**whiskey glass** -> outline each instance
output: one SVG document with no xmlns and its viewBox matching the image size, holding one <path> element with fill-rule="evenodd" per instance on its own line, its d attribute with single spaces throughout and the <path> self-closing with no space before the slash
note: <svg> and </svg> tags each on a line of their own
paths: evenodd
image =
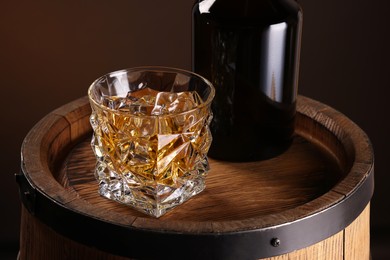
<svg viewBox="0 0 390 260">
<path fill-rule="evenodd" d="M 99 193 L 106 198 L 125 204 L 154 217 L 159 217 L 204 190 L 205 186 L 205 178 L 209 169 L 207 155 L 212 139 L 209 127 L 212 116 L 210 105 L 215 93 L 214 87 L 207 79 L 194 73 L 180 69 L 164 67 L 136 67 L 109 73 L 95 80 L 87 91 L 92 110 L 90 121 L 93 131 L 91 145 L 97 160 L 95 170 Z"/>
</svg>

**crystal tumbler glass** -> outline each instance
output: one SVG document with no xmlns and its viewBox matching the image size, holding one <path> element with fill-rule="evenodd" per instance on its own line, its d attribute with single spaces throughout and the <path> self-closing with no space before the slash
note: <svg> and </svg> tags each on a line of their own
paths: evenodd
<svg viewBox="0 0 390 260">
<path fill-rule="evenodd" d="M 92 83 L 88 90 L 88 94 L 92 110 L 90 121 L 94 133 L 92 138 L 91 145 L 97 160 L 95 171 L 95 175 L 99 185 L 99 193 L 105 197 L 131 206 L 138 210 L 155 217 L 159 217 L 171 209 L 199 193 L 205 188 L 205 177 L 209 169 L 207 155 L 212 139 L 209 126 L 212 116 L 210 105 L 215 93 L 214 87 L 208 80 L 194 73 L 179 69 L 162 67 L 137 67 L 110 73 L 99 78 Z"/>
</svg>

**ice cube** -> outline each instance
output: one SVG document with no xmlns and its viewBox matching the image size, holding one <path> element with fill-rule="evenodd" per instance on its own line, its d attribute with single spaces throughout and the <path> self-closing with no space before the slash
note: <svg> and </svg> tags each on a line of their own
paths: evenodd
<svg viewBox="0 0 390 260">
<path fill-rule="evenodd" d="M 122 108 L 126 105 L 126 101 L 128 101 L 124 98 L 117 97 L 105 96 L 102 101 L 102 105 L 114 110 L 118 110 Z"/>
<path fill-rule="evenodd" d="M 184 92 L 179 92 L 175 93 L 169 92 L 161 92 L 157 94 L 156 99 L 152 113 L 154 115 L 169 114 L 185 112 L 195 108 L 202 103 L 202 100 L 196 91 L 186 91 Z"/>
<path fill-rule="evenodd" d="M 142 98 L 146 96 L 156 97 L 159 92 L 159 91 L 146 87 L 133 91 L 129 91 L 127 95 L 127 98 L 132 99 L 136 98 L 137 100 Z"/>
<path fill-rule="evenodd" d="M 134 91 L 129 91 L 126 97 L 128 101 L 129 105 L 129 111 L 134 114 L 145 115 L 151 115 L 152 110 L 153 110 L 156 98 L 158 91 L 148 88 L 145 88 Z"/>
</svg>

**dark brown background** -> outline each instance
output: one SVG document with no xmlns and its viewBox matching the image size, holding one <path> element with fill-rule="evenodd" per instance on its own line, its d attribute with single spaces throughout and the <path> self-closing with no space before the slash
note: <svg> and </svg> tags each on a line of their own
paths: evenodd
<svg viewBox="0 0 390 260">
<path fill-rule="evenodd" d="M 55 108 L 86 94 L 87 87 L 95 78 L 109 71 L 140 65 L 163 65 L 190 69 L 191 59 L 191 8 L 194 0 L 172 0 L 156 1 L 134 0 L 99 0 L 57 1 L 41 0 L 34 1 L 20 0 L 16 1 L 2 1 L 0 5 L 0 27 L 1 141 L 1 161 L 2 169 L 0 203 L 3 211 L 1 215 L 0 250 L 0 259 L 15 259 L 18 246 L 20 204 L 14 175 L 19 169 L 20 158 L 19 153 L 22 139 L 38 120 Z M 390 194 L 389 158 L 390 132 L 389 121 L 390 89 L 389 78 L 390 72 L 389 29 L 388 12 L 390 5 L 389 1 L 337 0 L 300 0 L 304 13 L 304 23 L 300 77 L 300 93 L 330 105 L 345 114 L 358 124 L 369 136 L 374 146 L 376 163 L 375 168 L 376 191 L 372 201 L 371 220 L 373 259 L 390 259 L 390 219 L 388 198 Z"/>
</svg>

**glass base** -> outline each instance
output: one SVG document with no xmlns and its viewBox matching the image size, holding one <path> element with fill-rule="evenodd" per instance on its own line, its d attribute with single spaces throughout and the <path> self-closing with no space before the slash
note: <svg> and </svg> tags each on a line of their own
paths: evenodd
<svg viewBox="0 0 390 260">
<path fill-rule="evenodd" d="M 99 193 L 104 197 L 124 204 L 132 207 L 137 210 L 157 218 L 160 217 L 175 207 L 183 203 L 192 197 L 198 194 L 205 189 L 205 176 L 208 170 L 208 164 L 207 159 L 203 163 L 199 163 L 199 167 L 195 170 L 187 175 L 177 179 L 175 185 L 168 186 L 160 184 L 148 185 L 141 185 L 128 180 L 135 180 L 131 173 L 123 174 L 119 174 L 110 170 L 104 164 L 97 163 L 95 174 L 96 177 L 99 182 Z"/>
</svg>

